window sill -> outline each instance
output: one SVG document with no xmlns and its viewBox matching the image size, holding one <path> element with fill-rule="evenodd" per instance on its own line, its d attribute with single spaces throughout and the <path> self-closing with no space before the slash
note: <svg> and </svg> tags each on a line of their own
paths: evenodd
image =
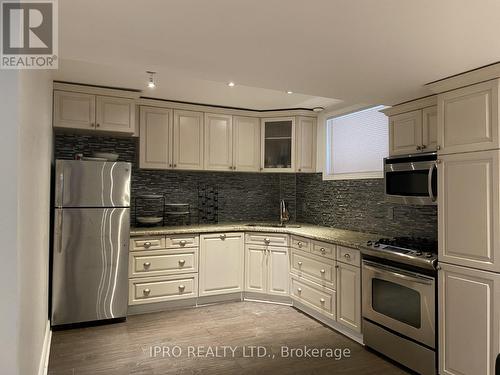
<svg viewBox="0 0 500 375">
<path fill-rule="evenodd" d="M 331 174 L 323 173 L 322 179 L 325 180 L 350 180 L 373 179 L 379 179 L 384 178 L 384 174 L 380 171 L 381 172 L 369 172 L 357 173 L 335 174 Z"/>
</svg>

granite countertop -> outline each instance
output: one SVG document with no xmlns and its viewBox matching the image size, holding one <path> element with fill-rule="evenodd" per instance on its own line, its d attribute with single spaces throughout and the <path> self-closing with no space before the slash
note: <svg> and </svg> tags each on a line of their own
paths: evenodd
<svg viewBox="0 0 500 375">
<path fill-rule="evenodd" d="M 149 227 L 131 228 L 130 233 L 130 237 L 162 235 L 183 234 L 196 234 L 220 232 L 253 232 L 282 233 L 305 237 L 313 239 L 345 246 L 357 248 L 365 244 L 369 240 L 378 239 L 380 235 L 352 231 L 309 224 L 296 223 L 301 226 L 294 229 L 293 224 L 289 227 L 275 227 L 265 226 L 266 223 L 259 223 L 249 226 L 248 223 L 236 222 L 238 223 L 227 223 L 196 225 L 183 226 L 157 227 Z"/>
</svg>

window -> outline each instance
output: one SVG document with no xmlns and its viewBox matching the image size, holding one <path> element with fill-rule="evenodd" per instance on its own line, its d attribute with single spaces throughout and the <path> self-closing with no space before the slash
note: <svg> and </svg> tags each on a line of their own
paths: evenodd
<svg viewBox="0 0 500 375">
<path fill-rule="evenodd" d="M 379 111 L 385 106 L 377 106 L 345 115 L 331 118 L 326 121 L 327 138 L 326 153 L 326 169 L 322 178 L 335 180 L 350 179 L 383 178 L 383 158 L 388 155 L 388 117 Z"/>
</svg>

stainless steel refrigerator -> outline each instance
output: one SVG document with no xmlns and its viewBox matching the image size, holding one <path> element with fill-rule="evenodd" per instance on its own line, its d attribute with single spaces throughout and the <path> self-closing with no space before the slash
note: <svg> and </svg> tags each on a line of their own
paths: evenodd
<svg viewBox="0 0 500 375">
<path fill-rule="evenodd" d="M 52 289 L 51 322 L 53 326 L 125 317 L 127 312 L 128 292 L 127 274 L 128 270 L 128 252 L 130 216 L 130 194 L 131 164 L 124 162 L 112 162 L 65 160 L 56 160 L 55 171 L 55 182 L 54 233 L 52 267 Z"/>
</svg>

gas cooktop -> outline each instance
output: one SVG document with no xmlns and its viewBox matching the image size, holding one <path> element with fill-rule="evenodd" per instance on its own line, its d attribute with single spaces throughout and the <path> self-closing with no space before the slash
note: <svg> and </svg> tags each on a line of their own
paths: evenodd
<svg viewBox="0 0 500 375">
<path fill-rule="evenodd" d="M 386 259 L 391 261 L 410 265 L 423 268 L 435 270 L 437 263 L 437 241 L 423 238 L 413 237 L 395 237 L 393 238 L 381 238 L 375 241 L 368 241 L 361 251 L 366 255 Z"/>
</svg>

